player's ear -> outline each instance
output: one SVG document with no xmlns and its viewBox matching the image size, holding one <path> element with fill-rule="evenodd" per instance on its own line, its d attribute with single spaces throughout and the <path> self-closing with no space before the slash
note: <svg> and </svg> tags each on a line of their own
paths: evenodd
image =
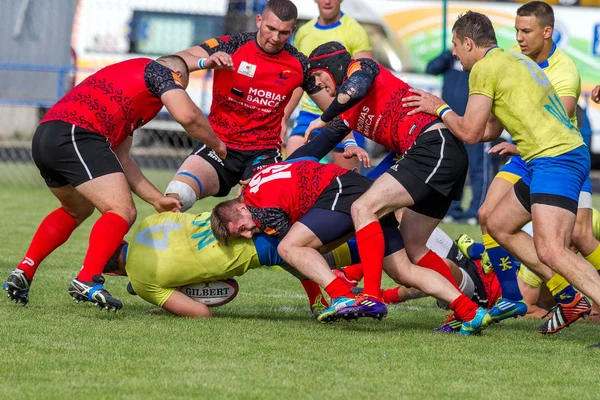
<svg viewBox="0 0 600 400">
<path fill-rule="evenodd" d="M 262 21 L 262 16 L 261 14 L 257 14 L 256 19 L 256 23 L 257 29 L 261 29 L 260 28 Z"/>
<path fill-rule="evenodd" d="M 544 29 L 544 39 L 548 40 L 549 39 L 552 37 L 553 32 L 553 28 L 549 26 L 545 26 Z"/>
</svg>

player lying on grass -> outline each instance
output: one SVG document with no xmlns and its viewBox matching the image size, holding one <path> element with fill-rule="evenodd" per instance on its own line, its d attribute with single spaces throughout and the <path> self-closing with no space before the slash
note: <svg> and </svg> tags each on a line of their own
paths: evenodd
<svg viewBox="0 0 600 400">
<path fill-rule="evenodd" d="M 322 322 L 363 317 L 381 318 L 388 313 L 383 302 L 371 299 L 355 309 L 346 307 L 355 303 L 355 297 L 348 286 L 330 270 L 326 261 L 320 253 L 329 245 L 335 247 L 355 233 L 349 210 L 353 202 L 369 189 L 372 181 L 365 177 L 334 165 L 326 165 L 301 157 L 307 154 L 312 154 L 319 158 L 331 149 L 319 145 L 324 141 L 319 137 L 298 150 L 287 159 L 293 161 L 273 164 L 254 175 L 240 198 L 220 203 L 212 210 L 211 223 L 215 237 L 224 244 L 231 238 L 242 236 L 250 238 L 257 233 L 262 232 L 282 238 L 277 250 L 284 260 L 324 288 L 332 300 L 332 305 L 317 318 Z M 384 270 L 395 281 L 414 287 L 449 303 L 462 322 L 461 334 L 469 334 L 480 330 L 491 321 L 484 309 L 479 307 L 439 274 L 411 263 L 408 258 L 395 219 L 390 215 L 382 219 L 385 243 L 384 256 Z"/>
<path fill-rule="evenodd" d="M 197 214 L 166 212 L 149 216 L 139 225 L 134 234 L 134 238 L 129 244 L 123 243 L 105 266 L 104 272 L 113 275 L 127 275 L 135 293 L 145 300 L 178 316 L 193 317 L 211 317 L 211 312 L 205 304 L 194 300 L 176 289 L 191 284 L 218 281 L 242 275 L 248 271 L 263 266 L 281 265 L 283 261 L 277 254 L 277 239 L 264 235 L 256 235 L 253 239 L 242 238 L 232 239 L 227 246 L 220 245 L 216 240 L 210 228 L 210 213 Z M 315 295 L 311 304 L 321 302 L 321 310 L 328 306 L 327 301 Z M 306 287 L 313 285 L 313 293 L 321 294 L 318 286 L 309 280 L 301 282 Z"/>
</svg>

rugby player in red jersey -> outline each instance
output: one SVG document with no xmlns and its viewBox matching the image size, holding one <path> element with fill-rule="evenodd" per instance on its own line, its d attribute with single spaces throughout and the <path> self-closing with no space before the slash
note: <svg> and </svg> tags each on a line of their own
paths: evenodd
<svg viewBox="0 0 600 400">
<path fill-rule="evenodd" d="M 256 233 L 262 232 L 282 239 L 277 251 L 281 257 L 305 276 L 322 286 L 331 298 L 331 306 L 318 316 L 320 322 L 332 321 L 341 318 L 350 319 L 360 317 L 381 318 L 388 314 L 384 303 L 374 300 L 357 309 L 350 306 L 356 302 L 349 287 L 331 271 L 326 261 L 320 253 L 336 247 L 355 233 L 350 210 L 354 202 L 370 188 L 371 180 L 355 172 L 330 164 L 320 164 L 316 160 L 331 150 L 322 146 L 315 150 L 313 145 L 323 141 L 320 134 L 314 141 L 300 148 L 284 162 L 273 164 L 256 173 L 243 191 L 243 197 L 219 203 L 211 214 L 211 226 L 216 239 L 225 243 L 229 237 L 251 237 Z M 479 331 L 491 321 L 489 315 L 440 275 L 426 269 L 417 267 L 409 261 L 393 213 L 382 217 L 382 239 L 384 246 L 382 253 L 382 263 L 389 276 L 398 281 L 448 302 L 462 323 L 460 332 L 465 335 Z M 307 153 L 317 158 L 310 160 L 302 158 Z"/>
<path fill-rule="evenodd" d="M 382 230 L 378 219 L 382 216 L 405 207 L 400 225 L 400 231 L 405 241 L 407 255 L 412 263 L 437 271 L 458 288 L 446 263 L 426 246 L 428 239 L 447 211 L 452 201 L 460 198 L 466 175 L 468 160 L 463 144 L 451 133 L 439 118 L 422 113 L 411 115 L 402 106 L 401 100 L 411 87 L 377 63 L 369 59 L 352 60 L 343 45 L 337 42 L 329 42 L 317 47 L 309 56 L 309 71 L 334 100 L 321 117 L 311 123 L 306 133 L 307 138 L 314 129 L 324 128 L 319 136 L 325 134 L 336 144 L 352 129 L 402 156 L 396 163 L 374 182 L 373 186 L 352 205 L 352 212 L 359 252 L 364 269 L 365 281 L 365 292 L 350 309 L 339 312 L 359 312 L 374 301 L 380 301 L 381 268 L 385 250 Z"/>
<path fill-rule="evenodd" d="M 10 299 L 24 305 L 29 301 L 28 292 L 35 272 L 41 261 L 66 241 L 77 226 L 91 215 L 96 207 L 102 214 L 91 230 L 89 245 L 81 270 L 67 290 L 76 301 L 92 301 L 102 308 L 117 310 L 122 307 L 122 302 L 111 296 L 103 286 L 102 268 L 120 244 L 136 217 L 136 211 L 130 190 L 159 211 L 178 211 L 181 207 L 179 200 L 164 196 L 147 180 L 129 154 L 134 130 L 152 120 L 164 105 L 172 115 L 192 137 L 213 145 L 220 157 L 226 157 L 225 145 L 215 135 L 204 115 L 185 92 L 189 75 L 185 61 L 180 56 L 165 56 L 154 61 L 147 58 L 138 58 L 111 65 L 90 76 L 69 92 L 50 109 L 35 132 L 32 145 L 32 154 L 34 161 L 51 192 L 61 202 L 61 207 L 49 214 L 41 223 L 23 260 L 9 276 L 4 286 Z"/>
<path fill-rule="evenodd" d="M 206 143 L 199 143 L 180 168 L 165 192 L 183 202 L 183 211 L 187 210 L 199 199 L 210 196 L 224 197 L 241 180 L 247 179 L 264 166 L 282 160 L 281 149 L 281 127 L 285 109 L 294 90 L 300 87 L 323 109 L 331 102 L 330 97 L 316 85 L 313 77 L 307 72 L 307 58 L 287 42 L 295 30 L 297 14 L 296 6 L 288 0 L 269 0 L 262 14 L 256 17 L 258 31 L 234 34 L 210 39 L 199 45 L 178 53 L 187 61 L 190 70 L 205 69 L 214 69 L 212 105 L 208 119 L 216 133 L 227 145 L 228 159 L 223 161 Z"/>
</svg>

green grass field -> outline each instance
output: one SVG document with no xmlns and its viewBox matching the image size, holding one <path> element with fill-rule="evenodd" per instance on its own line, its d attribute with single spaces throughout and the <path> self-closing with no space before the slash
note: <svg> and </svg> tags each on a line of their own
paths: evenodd
<svg viewBox="0 0 600 400">
<path fill-rule="evenodd" d="M 0 302 L 0 399 L 21 398 L 153 398 L 190 398 L 211 399 L 234 398 L 286 399 L 347 398 L 387 399 L 404 398 L 598 398 L 600 350 L 585 347 L 600 340 L 600 326 L 583 321 L 552 337 L 542 337 L 537 332 L 538 320 L 513 320 L 491 327 L 478 337 L 434 334 L 431 330 L 444 322 L 444 311 L 437 309 L 433 299 L 425 299 L 390 307 L 389 317 L 382 321 L 364 320 L 321 325 L 311 320 L 302 288 L 288 273 L 271 269 L 253 271 L 238 279 L 241 293 L 234 302 L 214 310 L 215 318 L 208 320 L 189 320 L 151 313 L 153 306 L 125 292 L 126 278 L 108 278 L 107 286 L 113 295 L 125 301 L 121 312 L 107 314 L 87 303 L 74 304 L 65 290 L 80 267 L 87 244 L 87 237 L 96 215 L 79 228 L 67 243 L 50 256 L 39 269 L 26 307 L 17 306 L 2 295 Z M 21 259 L 37 226 L 46 214 L 57 207 L 57 202 L 45 188 L 3 186 L 0 195 L 2 229 L 0 234 L 0 277 L 2 281 Z M 443 228 L 453 237 L 464 231 L 480 238 L 477 227 L 447 225 Z M 154 210 L 139 202 L 138 222 Z M 195 206 L 194 211 L 208 210 L 214 203 L 211 198 Z M 151 174 L 157 182 L 167 182 L 171 174 Z"/>
</svg>

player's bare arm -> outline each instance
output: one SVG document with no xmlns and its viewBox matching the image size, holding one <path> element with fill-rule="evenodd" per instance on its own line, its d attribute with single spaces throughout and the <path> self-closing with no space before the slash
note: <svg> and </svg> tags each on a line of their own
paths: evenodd
<svg viewBox="0 0 600 400">
<path fill-rule="evenodd" d="M 191 72 L 199 70 L 200 68 L 198 64 L 198 60 L 202 58 L 208 58 L 209 56 L 208 52 L 200 46 L 195 46 L 176 53 L 176 55 L 180 56 L 185 60 L 189 70 Z"/>
<path fill-rule="evenodd" d="M 484 141 L 494 140 L 500 135 L 502 131 L 498 132 L 496 137 L 496 131 L 487 138 L 486 131 L 486 124 L 490 115 L 493 102 L 492 98 L 483 95 L 475 94 L 469 97 L 464 117 L 460 117 L 454 112 L 451 109 L 443 114 L 443 121 L 456 137 L 467 143 L 472 145 Z M 432 94 L 419 89 L 411 88 L 410 90 L 413 94 L 402 99 L 403 107 L 414 107 L 407 115 L 413 115 L 420 112 L 432 115 L 438 115 L 439 109 L 445 105 L 445 102 L 440 98 Z"/>
<path fill-rule="evenodd" d="M 131 157 L 130 152 L 132 141 L 132 137 L 128 136 L 114 151 L 122 166 L 125 176 L 132 191 L 146 202 L 152 205 L 158 212 L 171 211 L 179 211 L 181 207 L 179 200 L 169 197 L 164 196 L 143 174 L 139 167 Z"/>
<path fill-rule="evenodd" d="M 576 112 L 577 100 L 575 97 L 569 96 L 560 96 L 559 98 L 569 117 L 573 116 Z"/>
<path fill-rule="evenodd" d="M 199 301 L 195 301 L 179 291 L 175 291 L 163 305 L 162 308 L 177 316 L 192 318 L 211 318 L 212 314 L 207 306 Z"/>
<path fill-rule="evenodd" d="M 193 102 L 187 93 L 182 90 L 170 90 L 161 95 L 161 100 L 167 109 L 176 121 L 181 124 L 188 134 L 193 138 L 205 144 L 215 150 L 221 159 L 226 159 L 226 146 L 216 135 L 202 112 Z"/>
</svg>

